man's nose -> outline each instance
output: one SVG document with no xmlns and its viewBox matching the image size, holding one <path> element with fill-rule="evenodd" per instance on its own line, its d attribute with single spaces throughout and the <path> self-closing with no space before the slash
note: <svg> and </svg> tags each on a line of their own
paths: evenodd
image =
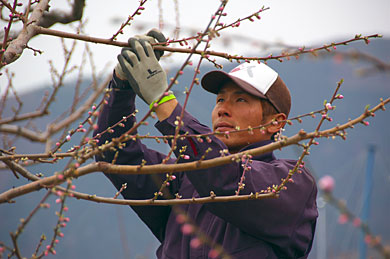
<svg viewBox="0 0 390 259">
<path fill-rule="evenodd" d="M 228 102 L 222 102 L 224 103 L 220 104 L 218 111 L 218 116 L 221 117 L 225 117 L 223 116 L 230 117 L 231 115 L 231 108 Z"/>
</svg>

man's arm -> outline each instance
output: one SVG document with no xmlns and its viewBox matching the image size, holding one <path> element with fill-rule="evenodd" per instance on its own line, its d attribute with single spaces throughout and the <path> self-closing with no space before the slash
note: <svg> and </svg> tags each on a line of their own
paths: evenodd
<svg viewBox="0 0 390 259">
<path fill-rule="evenodd" d="M 98 139 L 100 145 L 119 137 L 130 129 L 136 121 L 135 116 L 131 116 L 127 120 L 122 122 L 122 127 L 118 126 L 113 128 L 113 132 L 101 134 L 108 128 L 115 124 L 127 116 L 135 112 L 135 93 L 129 86 L 127 81 L 120 80 L 115 74 L 110 84 L 111 91 L 110 96 L 99 117 L 98 126 L 94 133 L 95 138 L 98 133 L 102 135 Z M 148 164 L 159 164 L 165 156 L 158 152 L 148 149 L 139 139 L 127 141 L 122 149 L 118 149 L 104 152 L 103 154 L 96 157 L 96 161 L 103 161 L 111 163 L 117 151 L 116 164 L 129 165 L 136 165 L 141 164 L 143 160 Z M 107 174 L 106 175 L 119 191 L 123 184 L 126 183 L 128 187 L 121 193 L 125 199 L 150 199 L 158 189 L 165 175 L 161 174 L 153 176 L 149 175 L 133 175 Z M 142 206 L 132 208 L 148 226 L 159 240 L 162 241 L 164 237 L 166 222 L 170 212 L 170 207 L 159 207 Z M 178 187 L 179 175 L 176 180 L 171 183 L 170 188 L 171 192 L 175 193 Z M 128 89 L 126 90 L 115 90 L 117 89 Z M 132 133 L 134 136 L 137 132 Z"/>
</svg>

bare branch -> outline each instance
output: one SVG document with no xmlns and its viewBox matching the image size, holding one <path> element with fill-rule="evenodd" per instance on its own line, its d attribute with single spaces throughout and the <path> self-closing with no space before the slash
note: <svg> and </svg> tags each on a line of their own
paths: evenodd
<svg viewBox="0 0 390 259">
<path fill-rule="evenodd" d="M 44 134 L 19 126 L 15 125 L 3 124 L 4 125 L 0 125 L 0 132 L 10 133 L 13 134 L 18 135 L 35 142 L 46 142 L 46 134 Z"/>
<path fill-rule="evenodd" d="M 24 26 L 22 30 L 16 39 L 10 42 L 4 54 L 2 62 L 0 66 L 1 67 L 8 64 L 13 62 L 21 56 L 23 51 L 26 47 L 28 42 L 31 38 L 37 34 L 36 27 L 31 25 L 34 23 L 38 23 L 41 18 L 46 10 L 48 6 L 49 0 L 41 0 L 36 7 L 32 13 L 30 18 Z"/>
<path fill-rule="evenodd" d="M 320 50 L 324 50 L 331 51 L 331 47 L 332 48 L 339 45 L 347 45 L 352 42 L 360 40 L 363 40 L 368 43 L 368 39 L 373 38 L 379 38 L 383 35 L 376 34 L 365 36 L 357 35 L 352 39 L 336 43 L 327 44 L 321 47 L 309 49 L 300 48 L 296 51 L 289 53 L 284 53 L 280 55 L 275 56 L 271 55 L 266 57 L 247 57 L 236 55 L 232 55 L 227 53 L 212 51 L 203 51 L 186 48 L 167 47 L 159 45 L 159 43 L 153 44 L 154 49 L 159 50 L 170 52 L 184 53 L 191 54 L 197 54 L 203 56 L 208 56 L 206 55 L 221 57 L 231 61 L 232 60 L 243 60 L 247 61 L 254 60 L 264 61 L 271 60 L 276 60 L 280 61 L 284 58 L 296 57 L 297 56 L 308 53 L 316 54 L 316 52 Z M 106 39 L 72 33 L 49 29 L 37 26 L 35 26 L 36 34 L 42 34 L 61 37 L 64 38 L 76 39 L 88 42 L 98 43 L 103 44 L 116 46 L 121 47 L 127 47 L 129 43 L 125 42 L 114 41 L 110 39 Z"/>
<path fill-rule="evenodd" d="M 44 13 L 42 19 L 36 24 L 45 28 L 48 28 L 57 23 L 67 24 L 76 21 L 81 20 L 82 17 L 85 4 L 85 0 L 74 0 L 73 4 L 72 5 L 72 10 L 68 13 L 63 12 L 55 10 L 47 13 Z"/>
</svg>

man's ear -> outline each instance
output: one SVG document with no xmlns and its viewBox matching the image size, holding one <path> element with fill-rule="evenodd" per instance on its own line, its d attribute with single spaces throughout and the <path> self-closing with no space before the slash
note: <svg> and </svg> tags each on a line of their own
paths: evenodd
<svg viewBox="0 0 390 259">
<path fill-rule="evenodd" d="M 283 113 L 280 113 L 270 116 L 271 119 L 267 122 L 271 122 L 271 125 L 267 127 L 267 133 L 269 133 L 272 135 L 275 133 L 280 131 L 284 126 L 286 122 L 287 116 Z"/>
</svg>

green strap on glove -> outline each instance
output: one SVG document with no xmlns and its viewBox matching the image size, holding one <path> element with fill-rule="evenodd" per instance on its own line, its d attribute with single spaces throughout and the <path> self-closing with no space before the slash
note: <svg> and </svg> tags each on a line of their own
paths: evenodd
<svg viewBox="0 0 390 259">
<path fill-rule="evenodd" d="M 165 92 L 168 86 L 166 74 L 159 63 L 157 57 L 161 57 L 164 52 L 153 50 L 150 41 L 161 40 L 166 38 L 160 32 L 152 31 L 147 34 L 153 36 L 139 36 L 129 39 L 129 47 L 123 48 L 120 55 L 118 55 L 118 59 L 119 63 L 115 69 L 115 70 L 119 77 L 127 79 L 131 87 L 140 98 L 150 105 L 151 109 L 155 107 L 155 103 L 164 95 L 165 95 L 157 104 L 161 104 L 167 101 L 175 98 L 171 91 Z"/>
</svg>

